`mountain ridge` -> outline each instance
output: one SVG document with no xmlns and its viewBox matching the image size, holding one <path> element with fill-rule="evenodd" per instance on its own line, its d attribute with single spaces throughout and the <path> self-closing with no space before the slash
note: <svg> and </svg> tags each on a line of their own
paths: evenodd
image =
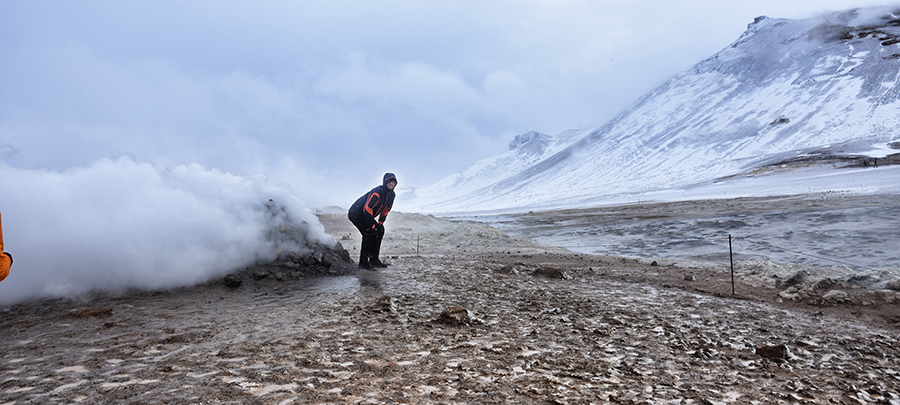
<svg viewBox="0 0 900 405">
<path fill-rule="evenodd" d="M 416 191 L 416 197 L 403 202 L 422 211 L 466 211 L 556 206 L 602 200 L 606 196 L 688 186 L 751 172 L 763 167 L 807 155 L 847 156 L 878 148 L 900 139 L 900 55 L 900 7 L 881 7 L 865 9 L 854 9 L 802 20 L 792 20 L 757 17 L 737 40 L 723 50 L 676 75 L 597 128 L 568 130 L 549 138 L 535 132 L 520 135 L 510 145 L 511 151 L 480 161 L 436 184 Z M 542 145 L 529 145 L 534 139 Z"/>
</svg>

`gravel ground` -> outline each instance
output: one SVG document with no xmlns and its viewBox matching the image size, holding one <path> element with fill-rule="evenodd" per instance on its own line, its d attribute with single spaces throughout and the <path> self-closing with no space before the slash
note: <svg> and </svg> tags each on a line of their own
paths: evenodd
<svg viewBox="0 0 900 405">
<path fill-rule="evenodd" d="M 900 403 L 900 300 L 896 291 L 866 289 L 843 281 L 826 278 L 739 274 L 733 295 L 730 274 L 722 270 L 649 264 L 639 259 L 582 254 L 510 237 L 486 225 L 461 225 L 428 216 L 393 213 L 384 249 L 392 266 L 372 273 L 336 263 L 328 267 L 299 260 L 271 263 L 237 273 L 242 285 L 228 288 L 222 280 L 179 290 L 28 302 L 0 309 L 0 404 L 37 403 L 186 403 L 280 404 L 303 403 L 570 403 L 707 404 Z M 322 216 L 326 229 L 341 240 L 355 259 L 359 236 L 340 215 Z"/>
</svg>

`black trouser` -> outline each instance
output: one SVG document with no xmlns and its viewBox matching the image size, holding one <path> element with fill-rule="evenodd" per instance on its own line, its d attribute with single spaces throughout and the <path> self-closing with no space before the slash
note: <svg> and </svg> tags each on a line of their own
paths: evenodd
<svg viewBox="0 0 900 405">
<path fill-rule="evenodd" d="M 348 218 L 360 232 L 362 236 L 359 265 L 369 264 L 370 260 L 374 261 L 379 259 L 380 248 L 384 233 L 384 227 L 376 225 L 375 232 L 370 231 L 371 227 L 366 225 L 365 219 L 360 216 L 349 215 Z"/>
</svg>

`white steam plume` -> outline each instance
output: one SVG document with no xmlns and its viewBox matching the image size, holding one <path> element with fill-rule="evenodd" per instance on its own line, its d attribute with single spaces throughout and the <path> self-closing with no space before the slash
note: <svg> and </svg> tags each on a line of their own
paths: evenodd
<svg viewBox="0 0 900 405">
<path fill-rule="evenodd" d="M 262 260 L 271 260 L 282 250 L 297 251 L 303 244 L 286 245 L 272 236 L 271 229 L 280 229 L 286 224 L 304 232 L 307 241 L 331 247 L 336 243 L 301 200 L 286 188 L 269 186 L 264 176 L 241 177 L 194 164 L 165 169 L 123 157 L 117 160 L 102 159 L 86 167 L 73 168 L 63 172 L 15 168 L 0 162 L 0 210 L 2 214 L 5 249 L 13 254 L 15 262 L 9 277 L 0 284 L 0 304 L 8 304 L 39 297 L 75 296 L 91 291 L 153 290 L 190 285 L 206 281 Z"/>
</svg>

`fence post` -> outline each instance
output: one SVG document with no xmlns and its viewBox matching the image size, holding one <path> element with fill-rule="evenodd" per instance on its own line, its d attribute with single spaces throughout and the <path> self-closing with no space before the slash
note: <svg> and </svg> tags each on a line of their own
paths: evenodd
<svg viewBox="0 0 900 405">
<path fill-rule="evenodd" d="M 731 277 L 732 291 L 732 295 L 736 294 L 735 293 L 734 271 L 733 251 L 732 246 L 732 237 L 729 233 L 729 251 L 731 267 Z"/>
</svg>

